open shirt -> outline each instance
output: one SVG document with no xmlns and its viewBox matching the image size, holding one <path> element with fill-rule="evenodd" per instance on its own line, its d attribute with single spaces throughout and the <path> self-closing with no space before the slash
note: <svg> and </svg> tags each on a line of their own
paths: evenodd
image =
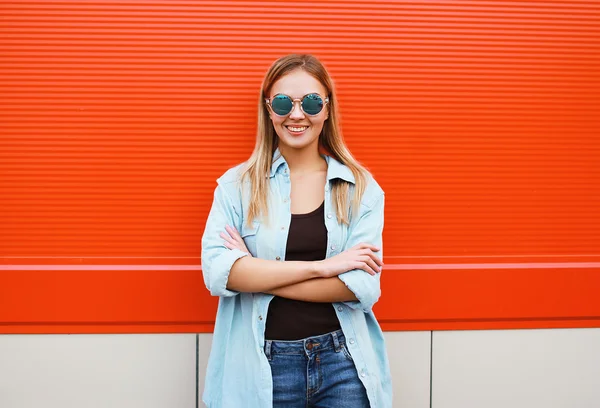
<svg viewBox="0 0 600 408">
<path fill-rule="evenodd" d="M 235 261 L 249 254 L 238 249 L 228 250 L 219 235 L 227 225 L 235 227 L 240 233 L 250 253 L 256 258 L 285 261 L 287 236 L 291 218 L 290 199 L 291 185 L 289 167 L 277 149 L 274 154 L 269 178 L 269 223 L 262 223 L 256 220 L 248 227 L 246 220 L 250 199 L 250 182 L 240 183 L 240 174 L 243 164 L 230 169 L 218 179 L 213 201 L 202 240 L 202 271 L 206 286 L 212 296 L 220 296 L 202 400 L 210 408 L 260 408 L 271 407 L 273 387 L 270 366 L 264 352 L 264 337 L 267 311 L 273 295 L 262 293 L 244 293 L 227 289 L 228 276 Z M 359 377 L 365 387 L 371 408 L 392 407 L 392 385 L 383 334 L 372 310 L 381 294 L 379 272 L 373 276 L 360 269 L 354 269 L 338 276 L 359 300 L 332 303 L 338 318 Z M 331 180 L 341 179 L 350 183 L 349 201 L 352 197 L 355 179 L 350 169 L 335 159 L 325 155 L 328 166 L 325 190 L 325 223 L 327 231 L 327 259 L 362 242 L 377 245 L 380 249 L 377 255 L 382 256 L 382 234 L 384 219 L 384 191 L 370 175 L 358 212 L 351 217 L 349 226 L 339 223 L 332 205 Z"/>
</svg>

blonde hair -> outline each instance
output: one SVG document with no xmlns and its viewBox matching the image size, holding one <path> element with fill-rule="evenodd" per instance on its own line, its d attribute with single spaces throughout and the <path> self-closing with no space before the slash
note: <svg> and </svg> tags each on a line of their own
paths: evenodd
<svg viewBox="0 0 600 408">
<path fill-rule="evenodd" d="M 326 89 L 329 97 L 329 117 L 325 122 L 319 138 L 319 147 L 327 154 L 348 167 L 354 175 L 355 181 L 354 195 L 351 203 L 348 202 L 350 183 L 340 179 L 333 180 L 332 185 L 333 206 L 336 212 L 338 222 L 349 225 L 352 207 L 352 214 L 356 213 L 360 205 L 360 201 L 366 187 L 367 177 L 367 171 L 351 154 L 344 142 L 339 123 L 338 105 L 333 81 L 324 66 L 315 56 L 307 54 L 290 54 L 277 59 L 268 70 L 263 81 L 259 97 L 258 110 L 258 123 L 255 148 L 242 173 L 241 179 L 248 178 L 251 186 L 251 198 L 247 216 L 247 222 L 250 226 L 255 218 L 268 217 L 268 192 L 269 186 L 268 177 L 270 173 L 274 153 L 277 147 L 278 138 L 271 121 L 265 99 L 269 97 L 269 93 L 274 83 L 282 77 L 296 70 L 301 69 L 316 78 Z"/>
</svg>

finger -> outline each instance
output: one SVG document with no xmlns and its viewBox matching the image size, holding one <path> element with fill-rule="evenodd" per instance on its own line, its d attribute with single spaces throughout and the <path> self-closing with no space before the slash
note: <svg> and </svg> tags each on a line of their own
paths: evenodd
<svg viewBox="0 0 600 408">
<path fill-rule="evenodd" d="M 357 252 L 362 256 L 366 256 L 370 258 L 374 261 L 376 265 L 381 266 L 383 266 L 383 263 L 379 257 L 374 254 L 372 250 L 368 249 L 362 249 Z"/>
<path fill-rule="evenodd" d="M 370 268 L 378 273 L 382 271 L 381 270 L 380 268 L 375 262 L 372 258 L 368 257 L 367 256 L 367 260 L 365 262 Z"/>
<path fill-rule="evenodd" d="M 365 256 L 360 256 L 358 259 L 362 262 L 368 265 L 371 269 L 377 273 L 381 272 L 380 271 L 380 269 L 378 265 L 374 262 L 370 256 L 369 256 L 363 255 Z"/>
<path fill-rule="evenodd" d="M 224 239 L 229 241 L 233 241 L 233 239 L 230 235 L 226 234 L 228 233 L 220 232 L 219 236 Z"/>
<path fill-rule="evenodd" d="M 369 249 L 376 252 L 380 250 L 380 248 L 374 245 L 366 243 L 360 243 L 356 245 L 352 248 L 359 249 Z"/>
<path fill-rule="evenodd" d="M 223 245 L 227 248 L 231 250 L 231 249 L 235 249 L 236 247 L 234 245 L 227 241 L 224 241 Z"/>
<path fill-rule="evenodd" d="M 231 242 L 236 242 L 240 244 L 243 244 L 243 240 L 240 236 L 236 229 L 228 225 L 225 228 L 227 232 L 231 238 Z"/>
<path fill-rule="evenodd" d="M 239 243 L 232 238 L 226 234 L 222 232 L 221 231 L 220 236 L 221 238 L 228 242 L 232 245 L 237 246 L 238 244 Z"/>
<path fill-rule="evenodd" d="M 379 257 L 372 252 L 371 251 L 368 255 L 379 267 L 383 266 L 383 263 L 380 257 Z"/>
<path fill-rule="evenodd" d="M 225 227 L 227 231 L 232 237 L 240 242 L 243 242 L 243 240 L 241 236 L 238 231 L 233 227 L 228 225 Z"/>
<path fill-rule="evenodd" d="M 363 267 L 359 269 L 361 269 L 373 276 L 377 275 L 376 274 L 376 272 L 366 263 L 362 263 Z"/>
<path fill-rule="evenodd" d="M 363 261 L 359 261 L 356 266 L 355 269 L 360 269 L 374 276 L 376 273 L 367 263 Z"/>
</svg>

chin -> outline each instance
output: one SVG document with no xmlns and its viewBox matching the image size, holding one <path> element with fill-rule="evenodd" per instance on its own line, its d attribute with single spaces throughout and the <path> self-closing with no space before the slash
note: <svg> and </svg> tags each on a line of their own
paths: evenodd
<svg viewBox="0 0 600 408">
<path fill-rule="evenodd" d="M 280 139 L 280 143 L 286 146 L 287 147 L 300 150 L 301 149 L 308 148 L 316 143 L 313 140 L 309 141 L 292 140 L 286 139 Z"/>
<path fill-rule="evenodd" d="M 295 149 L 303 149 L 311 146 L 318 143 L 318 137 L 314 137 L 305 135 L 309 137 L 294 137 L 286 133 L 283 137 L 279 134 L 279 143 L 287 147 Z"/>
</svg>

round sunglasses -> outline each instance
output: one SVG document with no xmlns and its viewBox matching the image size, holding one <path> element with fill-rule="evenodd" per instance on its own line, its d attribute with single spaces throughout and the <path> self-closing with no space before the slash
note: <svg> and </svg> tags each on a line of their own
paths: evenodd
<svg viewBox="0 0 600 408">
<path fill-rule="evenodd" d="M 271 99 L 266 98 L 265 101 L 271 108 L 274 113 L 280 116 L 286 116 L 290 114 L 293 108 L 294 102 L 299 101 L 302 111 L 306 114 L 312 116 L 319 114 L 322 110 L 325 104 L 329 103 L 329 98 L 323 99 L 319 94 L 311 93 L 306 95 L 301 99 L 293 99 L 287 95 L 283 94 L 277 94 Z"/>
</svg>

